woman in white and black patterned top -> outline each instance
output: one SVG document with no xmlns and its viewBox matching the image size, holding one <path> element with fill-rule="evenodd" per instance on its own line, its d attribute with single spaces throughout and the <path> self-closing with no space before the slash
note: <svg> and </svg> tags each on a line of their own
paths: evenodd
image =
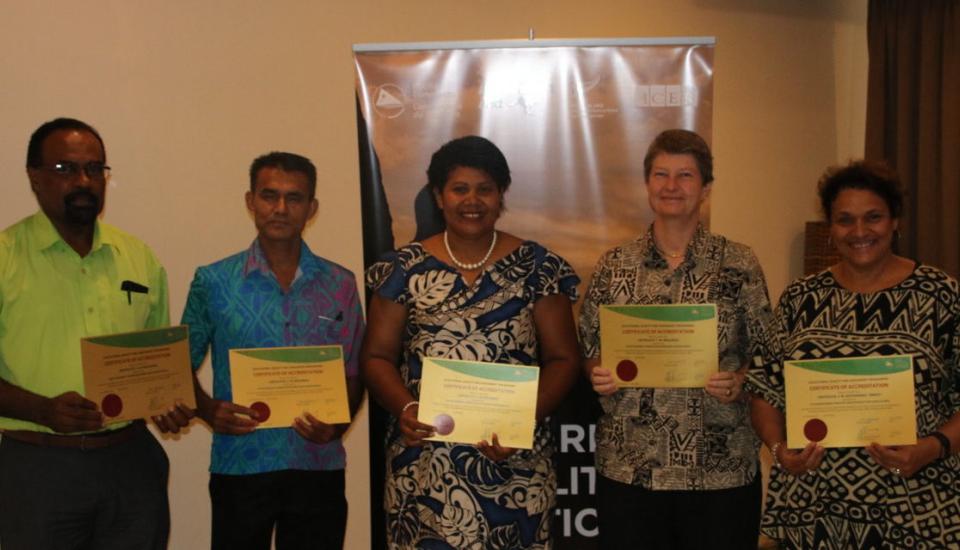
<svg viewBox="0 0 960 550">
<path fill-rule="evenodd" d="M 669 130 L 660 134 L 649 147 L 644 163 L 646 185 L 655 220 L 647 232 L 634 241 L 608 251 L 598 262 L 581 310 L 580 331 L 587 372 L 604 408 L 596 432 L 597 496 L 601 547 L 683 550 L 757 548 L 761 492 L 757 452 L 760 445 L 750 425 L 748 403 L 741 387 L 750 361 L 765 362 L 778 356 L 775 326 L 762 270 L 750 248 L 709 232 L 700 224 L 700 207 L 712 189 L 712 155 L 699 135 L 685 130 Z M 600 366 L 599 305 L 606 305 L 712 303 L 717 305 L 719 370 L 703 388 L 618 388 L 610 370 Z"/>
<path fill-rule="evenodd" d="M 915 550 L 960 548 L 960 459 L 955 454 L 960 448 L 960 358 L 960 298 L 956 281 L 939 270 L 896 255 L 893 249 L 903 201 L 896 174 L 884 166 L 866 162 L 857 162 L 827 171 L 820 183 L 820 201 L 841 260 L 827 270 L 795 281 L 783 293 L 776 313 L 784 335 L 784 360 L 839 358 L 908 354 L 913 357 L 913 377 L 917 416 L 917 445 L 825 448 L 811 442 L 803 449 L 786 449 L 784 418 L 785 403 L 782 364 L 776 361 L 751 370 L 747 388 L 755 394 L 753 418 L 759 435 L 774 453 L 777 466 L 772 471 L 761 530 L 789 549 L 866 549 L 909 548 Z"/>
</svg>

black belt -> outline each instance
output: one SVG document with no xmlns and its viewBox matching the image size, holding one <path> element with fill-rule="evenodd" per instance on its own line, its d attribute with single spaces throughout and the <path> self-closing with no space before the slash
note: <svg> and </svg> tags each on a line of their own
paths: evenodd
<svg viewBox="0 0 960 550">
<path fill-rule="evenodd" d="M 66 435 L 24 430 L 5 430 L 2 435 L 11 439 L 36 446 L 88 450 L 106 448 L 128 441 L 146 429 L 144 420 L 136 420 L 129 425 L 116 430 L 74 435 Z"/>
</svg>

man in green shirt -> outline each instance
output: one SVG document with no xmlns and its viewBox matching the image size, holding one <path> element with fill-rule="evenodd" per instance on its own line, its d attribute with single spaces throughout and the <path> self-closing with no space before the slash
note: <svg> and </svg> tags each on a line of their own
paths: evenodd
<svg viewBox="0 0 960 550">
<path fill-rule="evenodd" d="M 167 493 L 168 462 L 163 449 L 141 421 L 107 425 L 96 404 L 83 397 L 80 338 L 169 325 L 166 273 L 150 249 L 139 240 L 99 220 L 109 173 L 102 139 L 94 128 L 78 120 L 60 118 L 40 126 L 31 137 L 27 155 L 27 175 L 41 210 L 0 232 L 0 430 L 0 542 L 5 550 L 48 548 L 165 548 L 169 529 Z"/>
</svg>

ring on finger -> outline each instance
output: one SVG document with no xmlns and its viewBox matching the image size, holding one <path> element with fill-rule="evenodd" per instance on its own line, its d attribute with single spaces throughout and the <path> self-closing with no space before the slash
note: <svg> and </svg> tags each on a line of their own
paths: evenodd
<svg viewBox="0 0 960 550">
<path fill-rule="evenodd" d="M 894 467 L 891 469 L 892 473 L 893 473 L 898 476 L 901 476 L 902 471 L 901 470 L 899 467 Z"/>
<path fill-rule="evenodd" d="M 733 392 L 732 388 L 728 388 L 726 391 L 726 397 L 731 397 L 733 393 Z"/>
</svg>

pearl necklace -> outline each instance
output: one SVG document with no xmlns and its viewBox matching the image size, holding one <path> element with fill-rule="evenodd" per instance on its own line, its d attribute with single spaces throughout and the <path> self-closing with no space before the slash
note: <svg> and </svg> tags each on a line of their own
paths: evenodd
<svg viewBox="0 0 960 550">
<path fill-rule="evenodd" d="M 446 251 L 453 263 L 459 268 L 465 270 L 474 270 L 479 268 L 487 262 L 491 256 L 497 242 L 497 232 L 494 230 L 492 241 L 486 254 L 480 261 L 473 263 L 465 263 L 458 260 L 454 255 L 450 247 L 448 237 L 447 231 L 444 231 L 444 238 L 443 238 Z"/>
</svg>

